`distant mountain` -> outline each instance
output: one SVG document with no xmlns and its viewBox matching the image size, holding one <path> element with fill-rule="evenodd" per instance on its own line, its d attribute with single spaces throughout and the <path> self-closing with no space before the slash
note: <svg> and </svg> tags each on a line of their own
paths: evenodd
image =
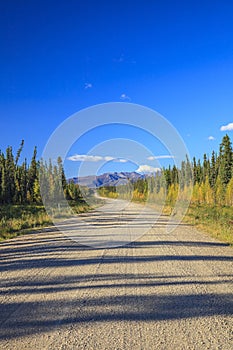
<svg viewBox="0 0 233 350">
<path fill-rule="evenodd" d="M 140 174 L 136 172 L 116 172 L 112 173 L 106 173 L 97 176 L 93 175 L 82 177 L 74 177 L 69 179 L 68 181 L 71 182 L 75 182 L 73 183 L 78 184 L 81 186 L 85 186 L 91 188 L 96 188 L 106 186 L 116 186 L 123 185 L 127 184 L 129 180 L 134 182 L 138 180 L 139 179 L 144 179 L 145 175 Z"/>
</svg>

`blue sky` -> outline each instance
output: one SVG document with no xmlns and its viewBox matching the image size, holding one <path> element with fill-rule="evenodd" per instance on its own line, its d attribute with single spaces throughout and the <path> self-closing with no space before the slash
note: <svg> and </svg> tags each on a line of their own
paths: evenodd
<svg viewBox="0 0 233 350">
<path fill-rule="evenodd" d="M 233 122 L 233 1 L 227 1 L 122 1 L 97 1 L 9 0 L 0 2 L 0 41 L 1 45 L 0 66 L 0 120 L 1 130 L 0 149 L 4 150 L 8 145 L 12 145 L 16 151 L 21 139 L 25 140 L 24 156 L 30 159 L 34 145 L 38 145 L 38 150 L 40 155 L 50 135 L 66 118 L 80 110 L 96 104 L 111 102 L 126 102 L 144 105 L 157 111 L 172 123 L 186 143 L 191 156 L 201 157 L 205 153 L 209 154 L 213 149 L 217 150 L 222 138 L 227 131 L 233 140 L 233 128 L 230 126 L 221 131 L 221 127 Z M 117 130 L 111 129 L 99 129 L 83 142 L 73 145 L 68 155 L 85 155 L 93 145 L 93 140 L 98 143 L 117 135 Z M 105 165 L 107 170 L 137 170 L 126 163 L 111 162 Z M 66 160 L 65 165 L 68 176 L 75 176 L 77 167 L 80 162 Z M 153 152 L 158 155 L 166 155 L 167 151 L 155 142 Z M 150 142 L 145 134 L 138 136 L 135 130 L 135 138 L 146 145 Z M 127 138 L 127 130 L 120 128 L 119 135 Z"/>
</svg>

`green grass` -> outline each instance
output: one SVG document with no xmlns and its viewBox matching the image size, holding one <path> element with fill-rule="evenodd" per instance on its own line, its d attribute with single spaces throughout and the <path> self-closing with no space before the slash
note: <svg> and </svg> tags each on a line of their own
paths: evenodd
<svg viewBox="0 0 233 350">
<path fill-rule="evenodd" d="M 43 205 L 26 205 L 0 205 L 0 241 L 11 238 L 34 231 L 34 230 L 48 226 L 52 226 L 53 222 L 47 214 L 45 210 Z M 83 213 L 92 210 L 100 204 L 100 200 L 95 199 L 91 201 L 91 205 L 87 204 L 84 200 L 79 202 L 71 201 L 69 203 L 74 212 L 79 213 Z"/>
<path fill-rule="evenodd" d="M 183 220 L 185 222 L 191 224 L 195 226 L 212 237 L 216 238 L 221 241 L 229 244 L 233 246 L 233 207 L 227 206 L 212 206 L 205 204 L 190 204 Z M 162 210 L 163 214 L 170 216 L 173 210 L 173 206 L 167 203 L 163 207 L 158 205 L 155 203 L 150 203 L 155 210 L 160 211 Z"/>
<path fill-rule="evenodd" d="M 233 245 L 233 207 L 210 206 L 206 205 L 194 205 L 190 205 L 186 215 L 184 221 L 192 224 L 203 230 L 211 236 L 216 238 L 222 241 Z"/>
<path fill-rule="evenodd" d="M 77 202 L 71 200 L 70 202 L 69 200 L 69 204 L 72 209 L 74 212 L 80 214 L 78 213 L 83 213 L 89 211 L 93 209 L 93 207 L 83 200 L 81 200 L 81 201 L 77 203 Z"/>
<path fill-rule="evenodd" d="M 2 205 L 0 208 L 0 240 L 11 238 L 24 233 L 30 229 L 34 229 L 40 227 L 51 225 L 52 223 L 45 211 L 44 207 L 41 205 Z"/>
</svg>

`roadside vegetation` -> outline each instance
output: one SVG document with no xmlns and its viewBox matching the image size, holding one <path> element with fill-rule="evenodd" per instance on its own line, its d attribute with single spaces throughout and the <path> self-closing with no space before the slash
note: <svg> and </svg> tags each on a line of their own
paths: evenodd
<svg viewBox="0 0 233 350">
<path fill-rule="evenodd" d="M 104 187 L 99 189 L 99 194 L 106 197 L 126 199 L 142 203 L 146 202 L 168 215 L 172 215 L 176 201 L 178 201 L 182 207 L 182 203 L 189 205 L 184 221 L 185 221 L 197 226 L 206 232 L 222 241 L 233 244 L 233 152 L 231 140 L 228 135 L 225 135 L 219 147 L 219 153 L 212 152 L 211 159 L 205 153 L 202 160 L 194 158 L 191 163 L 188 158 L 182 162 L 180 169 L 175 166 L 163 169 L 152 176 L 148 176 L 135 182 L 115 188 L 111 187 Z M 190 204 L 187 200 L 190 199 Z"/>
<path fill-rule="evenodd" d="M 37 228 L 51 225 L 52 223 L 45 211 L 44 207 L 41 205 L 28 204 L 24 205 L 13 205 L 7 204 L 9 205 L 1 205 L 0 212 L 0 240 L 14 237 L 20 234 L 26 233 L 30 229 L 35 229 Z"/>
<path fill-rule="evenodd" d="M 10 205 L 1 205 L 0 210 L 0 241 L 6 239 L 15 237 L 19 235 L 25 234 L 28 232 L 36 231 L 36 230 L 53 225 L 52 221 L 45 210 L 44 205 L 40 204 Z M 93 208 L 84 201 L 69 201 L 69 204 L 73 211 L 77 213 L 83 213 L 89 211 Z"/>
<path fill-rule="evenodd" d="M 196 226 L 203 231 L 207 233 L 211 236 L 229 244 L 233 245 L 233 207 L 229 206 L 216 206 L 191 204 L 188 209 L 188 211 L 184 219 L 185 222 L 192 224 Z"/>
<path fill-rule="evenodd" d="M 85 212 L 90 210 L 98 204 L 98 200 L 94 197 L 92 191 L 85 187 L 81 192 L 78 186 L 72 182 L 67 182 L 62 164 L 62 159 L 58 158 L 55 164 L 43 162 L 42 160 L 38 161 L 36 147 L 34 150 L 32 158 L 29 164 L 26 159 L 20 163 L 20 156 L 24 145 L 24 141 L 22 141 L 15 157 L 11 146 L 7 148 L 5 153 L 0 151 L 0 240 L 14 237 L 43 227 L 52 225 L 52 221 L 45 210 L 43 203 L 46 203 L 57 216 L 61 214 L 57 203 L 67 201 L 74 212 L 79 213 Z M 83 198 L 83 194 L 90 200 L 87 201 Z M 41 192 L 43 196 L 43 201 L 42 203 Z"/>
</svg>

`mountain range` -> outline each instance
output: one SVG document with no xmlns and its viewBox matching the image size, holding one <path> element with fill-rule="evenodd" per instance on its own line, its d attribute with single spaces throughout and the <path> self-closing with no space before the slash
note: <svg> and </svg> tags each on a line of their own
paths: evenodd
<svg viewBox="0 0 233 350">
<path fill-rule="evenodd" d="M 77 184 L 91 188 L 96 188 L 106 186 L 115 186 L 124 185 L 128 183 L 128 181 L 135 182 L 139 179 L 144 179 L 145 175 L 140 174 L 136 172 L 116 172 L 112 173 L 105 173 L 101 175 L 92 175 L 81 177 L 74 177 L 69 179 L 68 181 Z"/>
</svg>

